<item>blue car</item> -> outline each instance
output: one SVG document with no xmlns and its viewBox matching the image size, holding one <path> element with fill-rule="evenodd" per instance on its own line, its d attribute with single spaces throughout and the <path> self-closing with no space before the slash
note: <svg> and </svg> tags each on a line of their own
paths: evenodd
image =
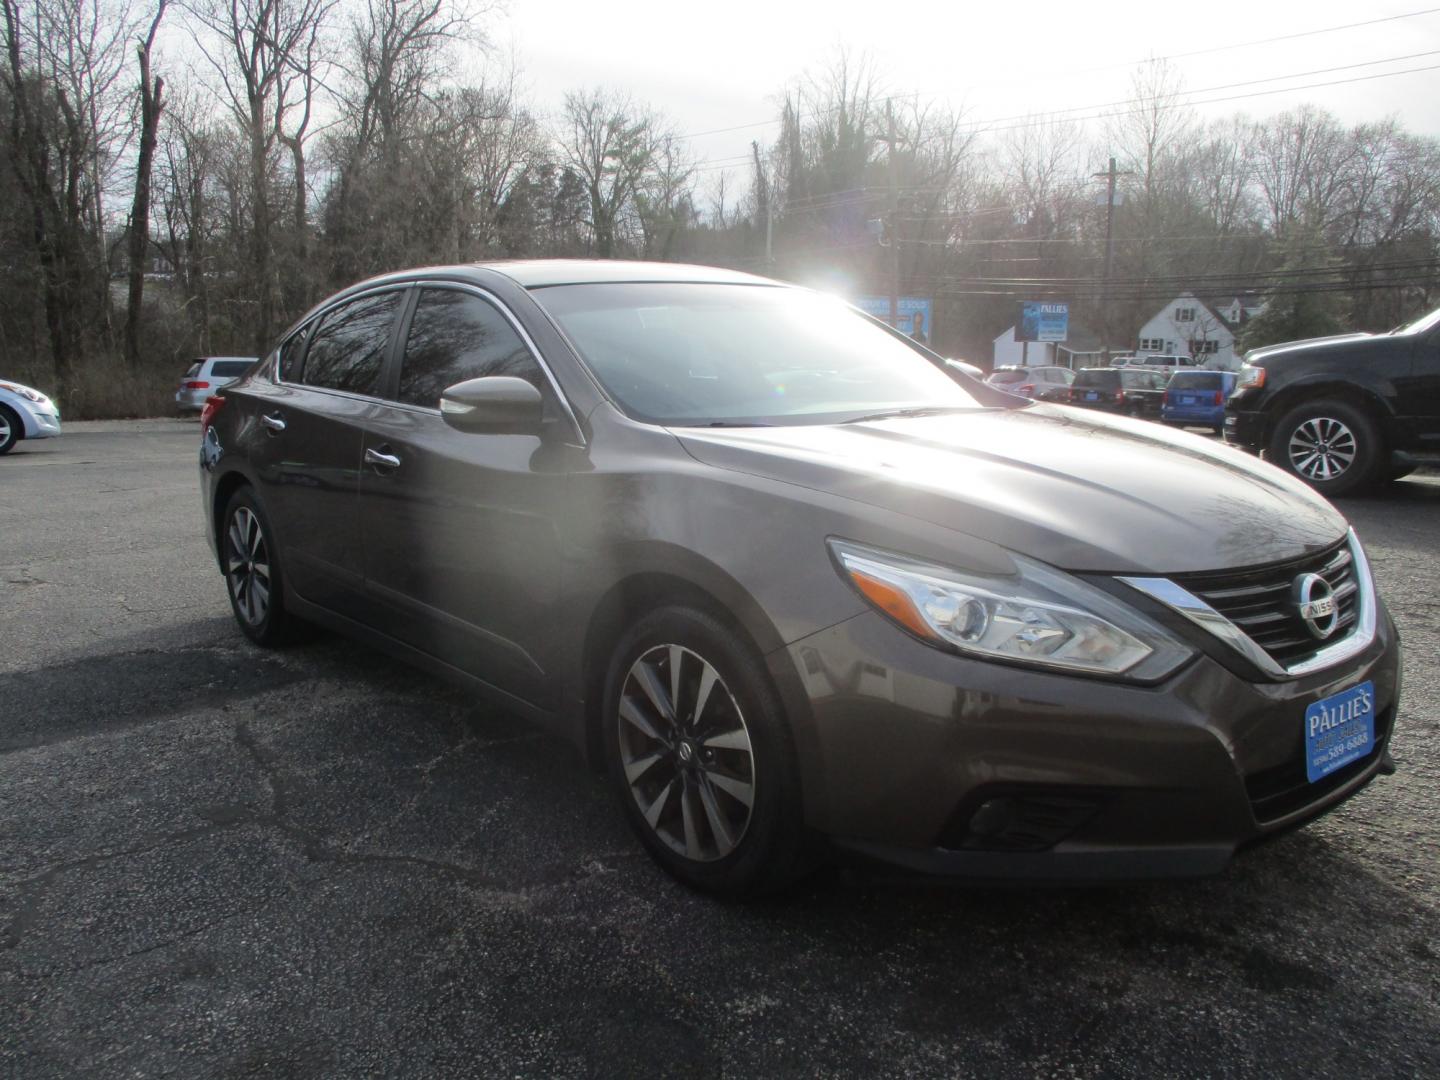
<svg viewBox="0 0 1440 1080">
<path fill-rule="evenodd" d="M 1237 376 L 1234 372 L 1203 370 L 1199 371 L 1176 371 L 1167 383 L 1161 410 L 1161 418 L 1166 423 L 1184 426 L 1207 426 L 1222 434 L 1225 417 L 1225 402 L 1235 386 Z"/>
</svg>

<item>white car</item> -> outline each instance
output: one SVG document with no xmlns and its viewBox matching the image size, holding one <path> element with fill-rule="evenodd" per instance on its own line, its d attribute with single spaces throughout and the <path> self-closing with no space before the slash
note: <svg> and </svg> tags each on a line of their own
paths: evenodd
<svg viewBox="0 0 1440 1080">
<path fill-rule="evenodd" d="M 177 409 L 181 411 L 201 411 L 207 398 L 229 384 L 235 382 L 257 361 L 257 357 L 213 356 L 195 359 L 180 381 L 175 397 Z"/>
<path fill-rule="evenodd" d="M 6 454 L 22 439 L 41 439 L 61 435 L 59 407 L 42 392 L 22 384 L 0 380 L 0 455 Z"/>
</svg>

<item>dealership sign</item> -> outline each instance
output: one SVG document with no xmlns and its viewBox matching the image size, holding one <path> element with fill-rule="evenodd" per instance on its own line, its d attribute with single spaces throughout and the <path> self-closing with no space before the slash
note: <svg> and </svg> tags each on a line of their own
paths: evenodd
<svg viewBox="0 0 1440 1080">
<path fill-rule="evenodd" d="M 1016 341 L 1063 342 L 1068 339 L 1068 302 L 1021 302 L 1020 315 L 1016 325 Z"/>
</svg>

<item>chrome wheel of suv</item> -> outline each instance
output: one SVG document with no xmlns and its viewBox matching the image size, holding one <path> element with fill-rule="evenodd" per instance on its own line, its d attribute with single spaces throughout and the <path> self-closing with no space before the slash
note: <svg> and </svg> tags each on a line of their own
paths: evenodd
<svg viewBox="0 0 1440 1080">
<path fill-rule="evenodd" d="M 1353 464 L 1357 450 L 1357 443 L 1353 432 L 1340 420 L 1332 417 L 1318 416 L 1303 421 L 1290 435 L 1287 452 L 1294 471 L 1308 480 L 1329 481 L 1339 478 Z"/>
<path fill-rule="evenodd" d="M 1385 448 L 1376 424 L 1366 412 L 1346 401 L 1323 399 L 1302 403 L 1281 416 L 1272 430 L 1266 455 L 1270 461 L 1296 476 L 1327 497 L 1350 495 L 1371 486 L 1379 479 Z"/>
<path fill-rule="evenodd" d="M 634 661 L 626 675 L 619 703 L 619 735 L 621 763 L 631 796 L 649 827 L 672 851 L 692 861 L 708 862 L 724 858 L 742 841 L 749 824 L 755 796 L 754 755 L 749 732 L 738 704 L 710 662 L 684 646 L 669 644 L 654 646 Z"/>
</svg>

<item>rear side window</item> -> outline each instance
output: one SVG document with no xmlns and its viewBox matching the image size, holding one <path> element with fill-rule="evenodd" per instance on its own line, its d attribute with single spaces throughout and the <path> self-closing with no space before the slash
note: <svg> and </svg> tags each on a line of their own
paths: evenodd
<svg viewBox="0 0 1440 1080">
<path fill-rule="evenodd" d="M 1222 389 L 1222 375 L 1218 372 L 1181 371 L 1172 376 L 1168 385 L 1169 389 L 1184 390 L 1204 390 L 1213 391 Z"/>
<path fill-rule="evenodd" d="M 237 378 L 244 375 L 252 365 L 254 361 L 246 360 L 230 360 L 228 361 L 215 361 L 212 367 L 212 373 L 215 377 L 226 378 Z"/>
<path fill-rule="evenodd" d="M 1080 387 L 1101 387 L 1108 388 L 1118 385 L 1121 372 L 1115 370 L 1093 369 L 1079 371 L 1072 385 Z"/>
<path fill-rule="evenodd" d="M 459 382 L 486 376 L 514 376 L 525 380 L 543 391 L 544 381 L 542 370 L 513 326 L 492 304 L 468 292 L 446 289 L 422 289 L 408 333 L 401 369 L 398 401 L 436 409 L 444 389 Z"/>
<path fill-rule="evenodd" d="M 393 320 L 402 294 L 396 290 L 363 297 L 345 303 L 324 316 L 305 357 L 302 381 L 307 385 L 361 394 L 375 393 Z"/>
</svg>

